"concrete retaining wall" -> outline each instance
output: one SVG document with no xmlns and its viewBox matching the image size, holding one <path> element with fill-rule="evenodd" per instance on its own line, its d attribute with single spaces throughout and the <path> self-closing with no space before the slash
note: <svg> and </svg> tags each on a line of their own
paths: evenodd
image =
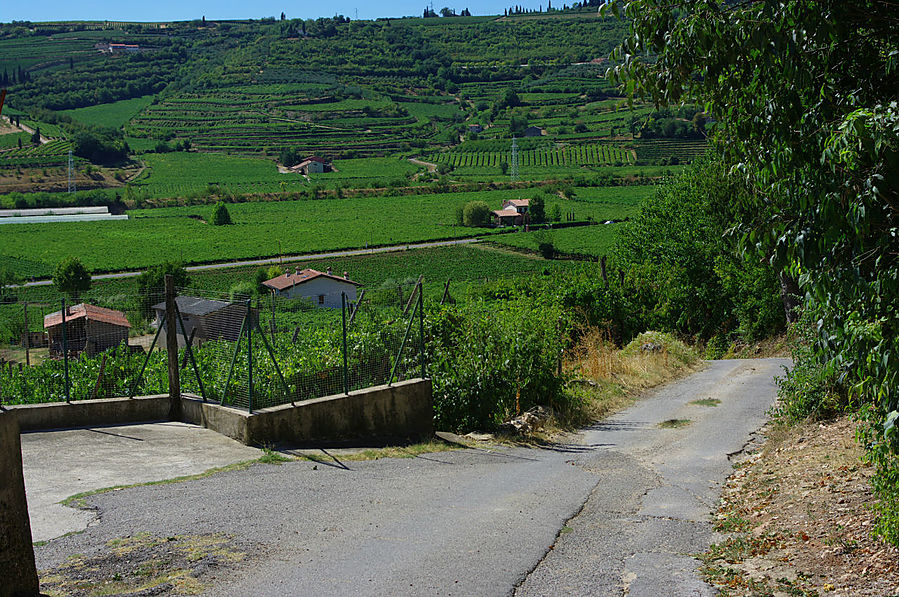
<svg viewBox="0 0 899 597">
<path fill-rule="evenodd" d="M 181 405 L 181 421 L 205 427 L 249 445 L 248 420 L 251 416 L 248 412 L 233 408 L 210 403 L 204 403 L 200 398 L 182 396 Z"/>
<path fill-rule="evenodd" d="M 433 431 L 432 385 L 430 380 L 415 379 L 388 386 L 379 386 L 353 392 L 299 402 L 296 406 L 284 405 L 255 411 L 251 414 L 241 410 L 203 402 L 196 398 L 182 397 L 182 420 L 209 428 L 249 445 L 272 445 L 283 442 L 301 444 L 329 442 L 398 440 L 432 435 Z"/>
<path fill-rule="evenodd" d="M 30 596 L 39 594 L 39 586 L 32 544 L 32 537 L 26 501 L 21 455 L 21 445 L 15 412 L 0 411 L 0 578 L 0 597 Z"/>
<path fill-rule="evenodd" d="M 305 401 L 294 406 L 286 405 L 256 411 L 247 421 L 247 436 L 250 444 L 263 445 L 268 442 L 312 443 L 340 440 L 398 440 L 433 435 L 433 413 L 431 380 L 416 379 L 398 383 L 391 386 L 379 386 L 354 392 Z"/>
<path fill-rule="evenodd" d="M 168 395 L 154 395 L 132 398 L 117 398 L 74 401 L 70 403 L 64 402 L 6 406 L 5 408 L 17 412 L 20 430 L 29 431 L 88 426 L 110 425 L 169 420 L 170 401 Z"/>
<path fill-rule="evenodd" d="M 387 386 L 381 386 L 302 402 L 258 410 L 251 414 L 239 409 L 203 402 L 196 397 L 182 396 L 179 420 L 203 426 L 249 445 L 262 445 L 286 442 L 300 444 L 331 442 L 399 440 L 427 436 L 433 434 L 433 409 L 431 380 L 414 379 Z M 17 413 L 22 431 L 170 420 L 170 400 L 166 394 L 129 399 L 122 398 L 28 405 L 15 405 L 6 407 Z"/>
</svg>

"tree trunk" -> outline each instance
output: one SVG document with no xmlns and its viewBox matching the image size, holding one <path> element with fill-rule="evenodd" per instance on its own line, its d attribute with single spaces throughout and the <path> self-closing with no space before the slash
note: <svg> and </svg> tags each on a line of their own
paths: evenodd
<svg viewBox="0 0 899 597">
<path fill-rule="evenodd" d="M 780 271 L 778 274 L 781 290 L 781 296 L 784 307 L 787 324 L 794 323 L 799 317 L 798 308 L 801 302 L 800 296 L 800 289 L 797 280 L 790 276 L 785 271 Z"/>
</svg>

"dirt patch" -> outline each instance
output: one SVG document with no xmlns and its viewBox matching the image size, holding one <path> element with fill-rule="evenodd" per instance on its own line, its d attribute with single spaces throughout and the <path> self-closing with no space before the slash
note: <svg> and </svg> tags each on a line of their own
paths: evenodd
<svg viewBox="0 0 899 597">
<path fill-rule="evenodd" d="M 761 449 L 742 458 L 726 486 L 717 516 L 716 529 L 732 533 L 726 541 L 715 545 L 701 557 L 704 562 L 703 573 L 727 596 L 770 595 L 799 595 L 882 596 L 899 594 L 899 550 L 871 536 L 874 517 L 871 507 L 874 502 L 870 487 L 871 468 L 860 461 L 862 451 L 854 439 L 855 424 L 846 417 L 824 423 L 812 423 L 790 428 L 771 424 L 764 431 L 769 438 Z"/>
<path fill-rule="evenodd" d="M 247 552 L 236 545 L 233 538 L 222 534 L 208 535 L 181 535 L 169 537 L 157 537 L 143 533 L 109 541 L 102 552 L 93 556 L 74 555 L 58 567 L 40 572 L 41 591 L 53 597 L 59 595 L 82 597 L 98 595 L 185 595 L 201 593 L 206 587 L 202 578 L 211 572 L 219 573 L 234 569 L 247 559 Z"/>
<path fill-rule="evenodd" d="M 43 167 L 0 167 L 0 193 L 19 192 L 27 193 L 32 192 L 65 192 L 68 188 L 68 171 L 66 165 L 56 165 Z M 129 170 L 112 168 L 96 168 L 89 175 L 80 167 L 75 169 L 75 183 L 78 190 L 88 190 L 92 189 L 122 187 L 127 177 Z"/>
<path fill-rule="evenodd" d="M 409 158 L 408 161 L 413 164 L 426 167 L 428 172 L 432 173 L 437 171 L 437 164 L 429 162 L 414 158 Z"/>
</svg>

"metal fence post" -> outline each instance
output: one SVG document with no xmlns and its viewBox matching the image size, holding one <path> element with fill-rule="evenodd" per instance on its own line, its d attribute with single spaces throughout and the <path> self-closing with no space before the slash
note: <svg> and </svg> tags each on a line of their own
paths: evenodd
<svg viewBox="0 0 899 597">
<path fill-rule="evenodd" d="M 64 366 L 64 382 L 65 384 L 64 391 L 66 402 L 70 402 L 71 399 L 70 394 L 69 373 L 68 360 L 68 349 L 66 315 L 67 306 L 66 305 L 66 300 L 64 297 L 61 302 L 62 310 L 62 342 Z"/>
<path fill-rule="evenodd" d="M 425 348 L 424 345 L 425 339 L 424 335 L 423 290 L 423 281 L 419 285 L 419 299 L 418 303 L 419 311 L 420 343 L 419 348 L 420 355 L 421 375 L 423 380 L 426 376 Z"/>
<path fill-rule="evenodd" d="M 249 413 L 253 413 L 253 371 L 252 334 L 252 324 L 251 299 L 247 299 L 246 304 L 247 309 L 246 316 L 247 341 L 248 351 L 248 409 Z"/>
<path fill-rule="evenodd" d="M 170 274 L 166 274 L 164 280 L 165 287 L 166 329 L 166 344 L 170 403 L 169 414 L 171 420 L 179 420 L 181 412 L 181 399 L 180 376 L 178 353 L 178 336 L 176 312 L 177 312 L 176 295 L 174 284 L 174 277 Z"/>
<path fill-rule="evenodd" d="M 348 395 L 349 393 L 348 376 L 348 365 L 347 342 L 347 320 L 346 316 L 347 300 L 346 293 L 342 292 L 341 294 L 342 302 L 342 330 L 343 366 L 343 379 L 344 393 Z"/>
<path fill-rule="evenodd" d="M 27 308 L 28 308 L 28 303 L 29 302 L 25 301 L 23 307 L 24 314 L 25 332 L 25 346 L 26 366 L 30 367 L 30 331 Z"/>
</svg>

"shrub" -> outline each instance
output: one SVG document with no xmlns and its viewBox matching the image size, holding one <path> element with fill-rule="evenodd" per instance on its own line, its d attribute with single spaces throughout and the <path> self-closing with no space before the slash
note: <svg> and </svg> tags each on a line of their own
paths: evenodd
<svg viewBox="0 0 899 597">
<path fill-rule="evenodd" d="M 223 202 L 219 202 L 214 209 L 212 220 L 212 224 L 218 226 L 225 225 L 229 225 L 233 223 L 229 213 Z"/>
<path fill-rule="evenodd" d="M 558 373 L 565 330 L 558 327 L 563 315 L 558 307 L 536 304 L 526 298 L 502 303 L 476 301 L 463 307 L 446 307 L 428 314 L 428 350 L 434 384 L 435 421 L 439 429 L 465 430 L 494 428 L 505 419 L 538 404 L 553 406 L 565 400 L 563 391 L 565 380 Z"/>
<path fill-rule="evenodd" d="M 782 418 L 789 422 L 797 422 L 809 419 L 826 419 L 844 410 L 847 404 L 847 393 L 838 383 L 836 374 L 831 365 L 823 362 L 816 354 L 816 344 L 815 323 L 811 313 L 806 311 L 797 323 L 790 328 L 789 335 L 793 364 L 783 377 L 777 378 L 779 402 L 773 412 L 775 416 Z"/>
<path fill-rule="evenodd" d="M 491 211 L 487 203 L 483 201 L 468 201 L 463 208 L 463 225 L 470 227 L 481 227 L 489 225 L 490 221 L 490 215 Z"/>
</svg>

